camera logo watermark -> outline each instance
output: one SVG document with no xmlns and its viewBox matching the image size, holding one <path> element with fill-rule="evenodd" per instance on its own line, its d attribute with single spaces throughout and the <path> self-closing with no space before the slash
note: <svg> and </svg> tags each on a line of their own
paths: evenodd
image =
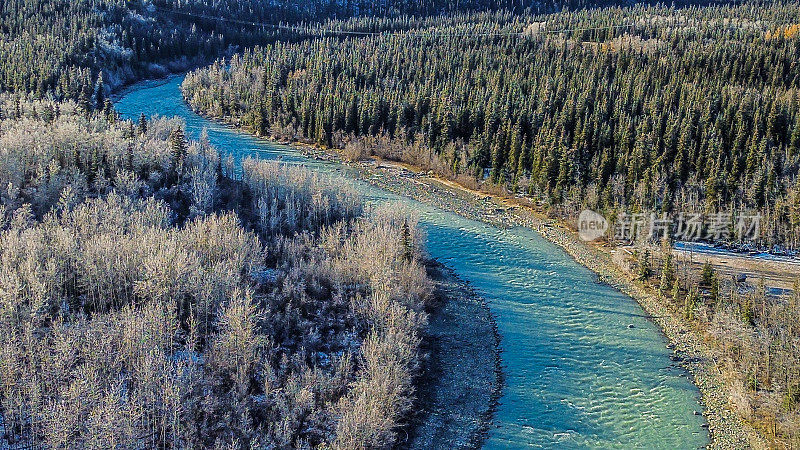
<svg viewBox="0 0 800 450">
<path fill-rule="evenodd" d="M 585 241 L 592 242 L 605 236 L 609 228 L 609 222 L 600 214 L 590 210 L 583 210 L 578 219 L 578 230 L 580 238 Z"/>
<path fill-rule="evenodd" d="M 724 212 L 708 214 L 681 212 L 675 216 L 651 214 L 638 214 L 620 213 L 614 220 L 608 220 L 600 214 L 590 210 L 583 210 L 579 216 L 577 225 L 580 238 L 585 241 L 593 241 L 605 237 L 612 231 L 611 237 L 615 240 L 632 242 L 641 239 L 657 240 L 669 236 L 677 240 L 686 241 L 708 240 L 715 241 L 737 240 L 742 241 L 756 241 L 760 236 L 760 224 L 762 216 L 758 214 L 747 214 Z"/>
</svg>

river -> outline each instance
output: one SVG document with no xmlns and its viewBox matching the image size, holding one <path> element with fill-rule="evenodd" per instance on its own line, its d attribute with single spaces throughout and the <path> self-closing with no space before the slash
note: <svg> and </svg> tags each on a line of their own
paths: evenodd
<svg viewBox="0 0 800 450">
<path fill-rule="evenodd" d="M 525 228 L 501 229 L 379 190 L 356 180 L 352 181 L 370 202 L 398 201 L 417 212 L 427 237 L 427 248 L 431 256 L 454 269 L 461 278 L 470 282 L 487 301 L 501 333 L 502 364 L 506 383 L 485 448 L 696 448 L 708 445 L 709 435 L 703 424 L 698 390 L 691 382 L 686 371 L 672 363 L 665 338 L 633 299 L 598 281 L 594 274 L 533 231 Z M 160 80 L 142 82 L 125 90 L 114 105 L 123 118 L 137 120 L 140 114 L 182 117 L 186 122 L 187 136 L 197 138 L 205 127 L 210 141 L 223 155 L 230 154 L 237 159 L 247 156 L 281 160 L 347 176 L 347 168 L 338 164 L 307 159 L 293 148 L 250 136 L 196 115 L 184 104 L 179 87 L 182 75 Z"/>
</svg>

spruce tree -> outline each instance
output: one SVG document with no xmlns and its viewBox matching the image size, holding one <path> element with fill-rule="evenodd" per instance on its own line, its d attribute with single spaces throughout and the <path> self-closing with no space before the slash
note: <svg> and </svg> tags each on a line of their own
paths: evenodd
<svg viewBox="0 0 800 450">
<path fill-rule="evenodd" d="M 77 103 L 78 110 L 82 113 L 87 116 L 91 113 L 92 109 L 89 99 L 88 95 L 86 94 L 85 90 L 81 90 L 78 98 Z"/>
<path fill-rule="evenodd" d="M 169 137 L 169 143 L 172 156 L 172 170 L 173 181 L 179 180 L 183 169 L 183 163 L 187 149 L 187 144 L 184 133 L 181 127 L 176 127 L 171 133 Z"/>
<path fill-rule="evenodd" d="M 138 126 L 137 130 L 139 135 L 144 135 L 147 131 L 147 120 L 144 114 L 145 113 L 141 113 L 138 122 Z"/>
<path fill-rule="evenodd" d="M 408 223 L 404 220 L 401 233 L 401 244 L 403 255 L 402 253 L 403 259 L 409 262 L 412 260 L 413 250 L 413 245 L 411 237 L 410 230 Z"/>
<path fill-rule="evenodd" d="M 97 79 L 94 89 L 94 110 L 102 110 L 106 107 L 105 89 L 102 72 L 100 72 Z"/>
<path fill-rule="evenodd" d="M 664 296 L 667 296 L 670 290 L 675 283 L 675 270 L 673 262 L 673 257 L 671 251 L 667 251 L 664 257 L 664 262 L 662 268 L 659 289 L 660 293 Z"/>
<path fill-rule="evenodd" d="M 703 266 L 701 274 L 701 281 L 704 286 L 710 286 L 713 279 L 715 275 L 713 267 L 708 260 Z"/>
<path fill-rule="evenodd" d="M 699 300 L 699 296 L 696 289 L 692 287 L 684 300 L 684 317 L 689 320 L 693 320 L 695 317 L 697 307 Z"/>
<path fill-rule="evenodd" d="M 789 155 L 793 157 L 799 153 L 800 153 L 800 114 L 798 114 L 792 133 L 790 137 L 788 149 L 789 151 Z"/>
<path fill-rule="evenodd" d="M 651 255 L 649 249 L 645 249 L 642 253 L 639 262 L 638 279 L 643 282 L 647 281 L 652 275 L 652 272 L 650 259 Z"/>
<path fill-rule="evenodd" d="M 671 290 L 671 297 L 674 303 L 677 304 L 679 303 L 681 291 L 681 286 L 680 279 L 676 276 L 673 280 L 673 282 Z"/>
</svg>

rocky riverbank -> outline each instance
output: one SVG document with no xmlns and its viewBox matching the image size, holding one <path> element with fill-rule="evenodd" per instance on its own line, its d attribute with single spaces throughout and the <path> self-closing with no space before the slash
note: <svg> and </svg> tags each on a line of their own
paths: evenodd
<svg viewBox="0 0 800 450">
<path fill-rule="evenodd" d="M 469 190 L 399 164 L 368 161 L 350 164 L 359 169 L 362 179 L 381 188 L 461 215 L 470 219 L 482 221 L 500 227 L 524 226 L 536 230 L 543 236 L 563 249 L 578 262 L 596 273 L 600 281 L 609 284 L 635 299 L 653 322 L 661 329 L 669 341 L 668 347 L 673 350 L 673 361 L 686 369 L 701 392 L 703 407 L 711 439 L 710 448 L 731 449 L 748 448 L 768 448 L 766 442 L 729 407 L 729 394 L 712 350 L 699 332 L 686 326 L 681 319 L 679 312 L 664 302 L 653 292 L 623 273 L 611 260 L 607 254 L 589 246 L 578 238 L 577 234 L 558 222 L 541 216 L 531 209 L 504 199 Z"/>
<path fill-rule="evenodd" d="M 398 447 L 409 449 L 450 448 L 479 448 L 485 439 L 502 386 L 502 376 L 498 351 L 499 337 L 494 320 L 485 302 L 468 284 L 461 280 L 448 268 L 434 261 L 428 265 L 428 274 L 436 283 L 436 304 L 429 317 L 429 324 L 422 346 L 428 357 L 418 381 L 416 412 L 407 427 L 408 436 Z"/>
</svg>

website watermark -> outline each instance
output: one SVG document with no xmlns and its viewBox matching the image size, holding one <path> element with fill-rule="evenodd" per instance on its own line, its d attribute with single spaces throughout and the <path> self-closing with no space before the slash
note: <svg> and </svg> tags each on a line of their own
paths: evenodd
<svg viewBox="0 0 800 450">
<path fill-rule="evenodd" d="M 667 237 L 682 241 L 725 241 L 736 240 L 744 242 L 756 241 L 760 238 L 762 216 L 758 214 L 725 212 L 707 214 L 691 212 L 681 212 L 673 215 L 650 213 L 620 213 L 616 217 L 608 218 L 591 210 L 583 210 L 579 216 L 577 225 L 579 236 L 583 241 L 593 241 L 606 237 L 618 241 L 658 240 Z"/>
<path fill-rule="evenodd" d="M 590 210 L 583 210 L 578 219 L 578 229 L 579 235 L 582 240 L 591 242 L 606 236 L 609 228 L 609 222 L 600 214 Z"/>
</svg>

